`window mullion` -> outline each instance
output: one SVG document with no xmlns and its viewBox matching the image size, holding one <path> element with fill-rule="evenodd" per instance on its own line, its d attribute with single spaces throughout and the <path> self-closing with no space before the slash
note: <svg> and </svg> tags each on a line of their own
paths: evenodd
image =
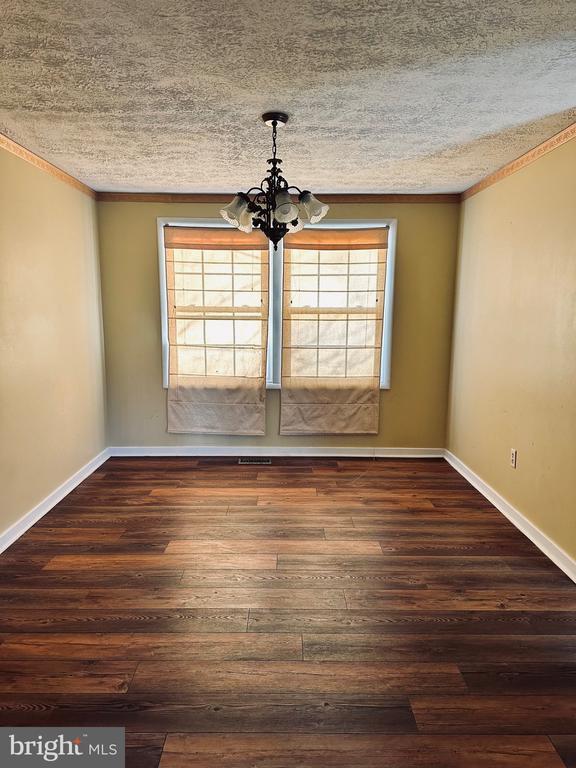
<svg viewBox="0 0 576 768">
<path fill-rule="evenodd" d="M 276 250 L 270 244 L 269 253 L 269 306 L 266 381 L 268 388 L 280 388 L 281 378 L 282 341 L 283 259 L 283 243 L 280 242 Z"/>
</svg>

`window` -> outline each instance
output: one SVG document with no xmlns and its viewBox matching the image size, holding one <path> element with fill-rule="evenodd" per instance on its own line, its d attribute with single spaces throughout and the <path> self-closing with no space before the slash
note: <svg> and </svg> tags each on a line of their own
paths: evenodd
<svg viewBox="0 0 576 768">
<path fill-rule="evenodd" d="M 285 239 L 284 258 L 282 392 L 280 416 L 280 433 L 288 435 L 335 434 L 377 434 L 379 427 L 380 398 L 379 393 L 383 313 L 388 230 L 384 228 L 326 230 L 310 228 Z"/>
<path fill-rule="evenodd" d="M 232 238 L 214 236 L 219 230 L 212 230 L 209 237 L 199 229 L 168 227 L 165 234 L 167 288 L 170 327 L 169 340 L 178 359 L 178 371 L 197 376 L 262 376 L 267 317 L 268 267 L 261 248 L 250 248 L 250 239 L 242 234 Z"/>
<path fill-rule="evenodd" d="M 169 356 L 168 432 L 185 432 L 241 434 L 265 434 L 265 356 L 268 321 L 268 244 L 261 232 L 248 236 L 231 228 L 209 229 L 167 226 L 164 231 L 166 298 L 166 316 Z"/>
<path fill-rule="evenodd" d="M 341 378 L 379 377 L 386 262 L 387 229 L 365 230 L 306 230 L 286 240 L 284 252 L 283 333 L 283 377 Z"/>
<path fill-rule="evenodd" d="M 250 236 L 230 228 L 230 232 L 243 239 L 226 248 L 214 249 L 224 225 L 221 220 L 177 221 L 158 219 L 162 323 L 163 381 L 166 388 L 175 362 L 170 363 L 170 330 L 178 359 L 178 368 L 197 375 L 246 376 L 263 366 L 263 343 L 267 334 L 266 383 L 268 388 L 280 388 L 282 374 L 291 376 L 346 377 L 374 375 L 375 360 L 380 359 L 379 381 L 381 389 L 390 387 L 390 371 L 395 234 L 395 221 L 373 222 L 336 222 L 307 228 L 281 243 L 276 251 L 270 248 L 269 258 L 262 260 L 262 242 L 252 251 Z M 269 286 L 269 315 L 263 311 L 262 296 Z M 352 231 L 355 242 L 347 249 L 341 230 L 347 229 L 346 239 Z M 384 304 L 382 309 L 376 300 L 379 292 Z M 387 242 L 381 238 L 384 229 L 387 235 Z M 360 248 L 365 240 L 370 247 Z"/>
</svg>

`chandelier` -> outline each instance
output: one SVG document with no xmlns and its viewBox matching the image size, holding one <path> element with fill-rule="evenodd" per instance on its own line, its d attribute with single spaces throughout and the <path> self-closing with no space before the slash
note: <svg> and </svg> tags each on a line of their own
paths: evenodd
<svg viewBox="0 0 576 768">
<path fill-rule="evenodd" d="M 221 216 L 228 222 L 242 231 L 248 233 L 254 228 L 260 229 L 273 244 L 275 249 L 282 238 L 287 234 L 299 231 L 308 223 L 313 224 L 321 220 L 329 210 L 329 206 L 321 202 L 310 192 L 288 184 L 282 173 L 281 166 L 282 160 L 277 157 L 277 127 L 287 123 L 288 115 L 281 112 L 267 112 L 262 115 L 262 120 L 272 128 L 272 157 L 267 161 L 270 165 L 266 176 L 259 187 L 253 187 L 246 192 L 239 192 L 229 204 L 219 211 Z M 297 195 L 297 202 L 293 199 Z"/>
</svg>

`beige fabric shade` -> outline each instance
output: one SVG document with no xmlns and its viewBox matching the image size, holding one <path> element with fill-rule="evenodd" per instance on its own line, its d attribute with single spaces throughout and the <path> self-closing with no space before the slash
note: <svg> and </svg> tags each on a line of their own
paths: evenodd
<svg viewBox="0 0 576 768">
<path fill-rule="evenodd" d="M 339 230 L 307 229 L 286 238 L 284 256 L 283 325 L 281 412 L 281 434 L 373 434 L 378 432 L 380 365 L 387 245 L 387 228 Z"/>
<path fill-rule="evenodd" d="M 168 402 L 168 431 L 178 433 L 231 434 L 261 435 L 265 433 L 265 381 L 268 316 L 268 247 L 266 239 L 259 233 L 256 239 L 232 229 L 165 227 L 170 363 Z"/>
<path fill-rule="evenodd" d="M 388 235 L 389 231 L 387 227 L 367 229 L 358 228 L 352 229 L 326 229 L 309 227 L 302 230 L 298 233 L 287 235 L 284 241 L 284 249 L 315 250 L 362 250 L 378 248 L 387 249 Z"/>
<path fill-rule="evenodd" d="M 259 230 L 255 230 L 248 234 L 233 228 L 203 227 L 186 227 L 164 226 L 164 243 L 166 249 L 243 250 L 255 250 L 268 251 L 268 242 L 265 236 Z"/>
</svg>

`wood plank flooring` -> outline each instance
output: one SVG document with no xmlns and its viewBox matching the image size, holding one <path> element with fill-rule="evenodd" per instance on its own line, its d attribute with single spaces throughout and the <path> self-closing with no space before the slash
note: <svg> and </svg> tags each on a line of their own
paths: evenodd
<svg viewBox="0 0 576 768">
<path fill-rule="evenodd" d="M 115 458 L 106 462 L 0 557 L 0 726 L 126 726 L 128 768 L 527 768 L 576 767 L 576 586 L 443 460 L 383 460 L 274 459 L 270 466 L 240 466 L 232 459 L 160 458 Z"/>
</svg>

